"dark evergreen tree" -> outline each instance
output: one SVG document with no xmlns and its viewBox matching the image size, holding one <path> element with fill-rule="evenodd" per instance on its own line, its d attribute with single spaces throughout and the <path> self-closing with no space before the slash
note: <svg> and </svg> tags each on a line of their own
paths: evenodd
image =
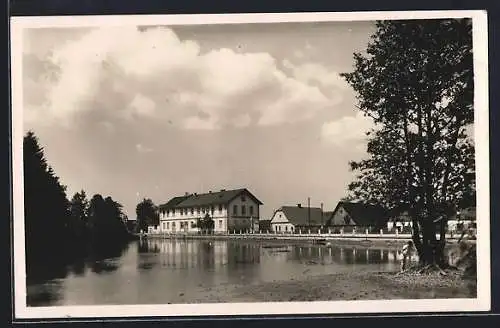
<svg viewBox="0 0 500 328">
<path fill-rule="evenodd" d="M 52 169 L 47 163 L 43 149 L 40 145 L 38 139 L 31 130 L 25 136 L 23 142 L 24 174 L 24 187 L 25 233 L 27 263 L 32 260 L 41 259 L 47 256 L 56 257 L 60 256 L 60 251 L 64 250 L 64 244 L 68 240 L 69 222 L 69 204 L 66 197 L 66 187 L 62 185 Z"/>
<path fill-rule="evenodd" d="M 71 217 L 70 224 L 72 233 L 74 237 L 78 240 L 86 240 L 88 232 L 87 227 L 88 211 L 89 203 L 87 199 L 85 191 L 81 190 L 80 192 L 75 193 L 70 202 L 70 211 Z"/>
<path fill-rule="evenodd" d="M 66 197 L 66 188 L 62 185 L 45 158 L 43 150 L 33 132 L 29 131 L 25 136 L 23 141 L 24 169 L 25 242 L 27 273 L 28 280 L 49 279 L 56 277 L 65 277 L 68 265 L 76 261 L 81 261 L 88 256 L 102 258 L 120 255 L 131 236 L 126 227 L 126 217 L 122 210 L 122 205 L 114 201 L 110 196 L 105 199 L 100 195 L 95 195 L 89 203 L 84 191 L 76 193 L 70 203 Z"/>
<path fill-rule="evenodd" d="M 88 225 L 92 243 L 99 246 L 106 245 L 110 245 L 116 243 L 122 243 L 130 238 L 126 225 L 123 221 L 122 205 L 114 200 L 110 197 L 103 198 L 100 194 L 97 194 L 92 197 L 89 204 L 88 219 Z"/>
</svg>

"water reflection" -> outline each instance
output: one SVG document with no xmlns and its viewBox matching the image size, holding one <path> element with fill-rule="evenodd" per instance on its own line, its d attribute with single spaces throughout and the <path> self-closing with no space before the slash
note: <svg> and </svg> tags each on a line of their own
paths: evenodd
<svg viewBox="0 0 500 328">
<path fill-rule="evenodd" d="M 86 250 L 80 249 L 71 257 L 69 253 L 72 250 L 61 250 L 61 254 L 57 256 L 48 256 L 42 260 L 32 261 L 27 265 L 27 304 L 31 306 L 43 305 L 51 305 L 56 304 L 64 289 L 64 283 L 70 276 L 79 277 L 86 277 L 89 271 L 96 274 L 112 273 L 120 268 L 120 259 L 127 250 L 128 246 L 126 243 L 121 245 L 90 247 Z"/>
<path fill-rule="evenodd" d="M 53 274 L 50 279 L 28 282 L 28 306 L 63 304 L 122 304 L 165 303 L 181 294 L 200 292 L 199 288 L 209 288 L 221 284 L 244 284 L 269 281 L 295 279 L 308 275 L 327 274 L 356 270 L 392 271 L 398 270 L 397 247 L 385 247 L 385 248 L 325 246 L 304 244 L 300 245 L 288 245 L 267 243 L 252 241 L 231 241 L 148 239 L 133 242 L 129 246 L 93 252 L 90 256 L 63 267 L 49 267 Z"/>
<path fill-rule="evenodd" d="M 59 300 L 61 299 L 62 291 L 62 286 L 60 282 L 51 282 L 53 283 L 46 282 L 48 283 L 34 285 L 32 286 L 28 285 L 27 292 L 27 302 L 28 306 L 45 306 L 58 305 Z"/>
<path fill-rule="evenodd" d="M 284 260 L 294 260 L 312 264 L 316 263 L 323 264 L 362 264 L 381 264 L 398 262 L 397 248 L 376 248 L 343 247 L 297 246 L 291 246 L 287 248 L 278 247 L 274 249 L 268 246 L 263 248 L 265 252 L 272 255 L 277 258 L 281 258 Z"/>
<path fill-rule="evenodd" d="M 143 269 L 145 263 L 152 261 L 160 264 L 166 268 L 203 270 L 208 271 L 225 267 L 230 270 L 244 267 L 248 269 L 259 265 L 263 260 L 267 263 L 271 259 L 276 262 L 299 262 L 303 264 L 345 264 L 350 265 L 385 264 L 398 262 L 397 248 L 376 248 L 340 246 L 296 245 L 270 245 L 254 242 L 228 241 L 173 240 L 150 239 L 142 241 L 138 244 L 138 265 Z M 154 254 L 159 252 L 158 259 Z"/>
<path fill-rule="evenodd" d="M 129 245 L 120 245 L 114 246 L 94 248 L 90 254 L 89 259 L 88 257 L 87 262 L 92 272 L 99 274 L 102 273 L 110 273 L 117 270 L 120 265 L 120 259 L 128 249 Z"/>
</svg>

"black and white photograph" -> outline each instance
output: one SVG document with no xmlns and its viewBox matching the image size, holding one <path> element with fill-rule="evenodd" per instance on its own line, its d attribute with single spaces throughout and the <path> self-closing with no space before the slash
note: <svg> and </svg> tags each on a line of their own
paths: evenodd
<svg viewBox="0 0 500 328">
<path fill-rule="evenodd" d="M 22 318 L 102 317 L 364 313 L 488 311 L 490 307 L 488 60 L 486 13 L 481 11 L 394 12 L 262 14 L 13 17 L 11 21 L 13 182 L 13 215 L 15 315 Z"/>
</svg>

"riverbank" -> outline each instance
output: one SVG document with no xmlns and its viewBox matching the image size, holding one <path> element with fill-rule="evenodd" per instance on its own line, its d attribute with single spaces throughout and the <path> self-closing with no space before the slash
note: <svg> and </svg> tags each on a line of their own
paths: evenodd
<svg viewBox="0 0 500 328">
<path fill-rule="evenodd" d="M 237 302 L 277 302 L 281 301 L 288 302 L 298 301 L 371 300 L 406 299 L 471 298 L 475 298 L 477 294 L 476 279 L 463 279 L 459 270 L 444 276 L 437 274 L 422 275 L 402 274 L 394 272 L 357 272 L 341 273 L 317 276 L 310 276 L 294 280 L 257 283 L 246 285 L 233 285 L 229 284 L 206 288 L 195 293 L 182 293 L 174 303 L 214 303 Z"/>
<path fill-rule="evenodd" d="M 407 234 L 338 234 L 262 234 L 216 234 L 208 235 L 186 234 L 145 234 L 143 238 L 159 239 L 190 240 L 194 239 L 203 240 L 236 240 L 254 242 L 263 242 L 289 244 L 321 244 L 326 245 L 330 244 L 339 245 L 360 245 L 369 247 L 372 246 L 400 246 L 411 239 L 411 235 Z M 458 240 L 457 236 L 450 237 L 446 240 L 448 244 L 455 244 Z M 475 243 L 475 240 L 466 239 L 465 241 L 469 243 Z"/>
</svg>

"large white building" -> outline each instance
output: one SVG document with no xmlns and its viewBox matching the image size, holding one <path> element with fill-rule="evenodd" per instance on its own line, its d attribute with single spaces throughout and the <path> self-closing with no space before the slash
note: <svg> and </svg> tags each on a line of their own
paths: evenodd
<svg viewBox="0 0 500 328">
<path fill-rule="evenodd" d="M 208 214 L 214 222 L 214 233 L 237 232 L 245 232 L 258 231 L 259 217 L 259 207 L 263 203 L 245 188 L 232 190 L 222 190 L 215 192 L 210 192 L 202 194 L 193 193 L 175 197 L 159 207 L 160 225 L 157 232 L 164 233 L 196 233 L 200 230 L 197 226 L 198 219 L 202 219 Z"/>
</svg>

